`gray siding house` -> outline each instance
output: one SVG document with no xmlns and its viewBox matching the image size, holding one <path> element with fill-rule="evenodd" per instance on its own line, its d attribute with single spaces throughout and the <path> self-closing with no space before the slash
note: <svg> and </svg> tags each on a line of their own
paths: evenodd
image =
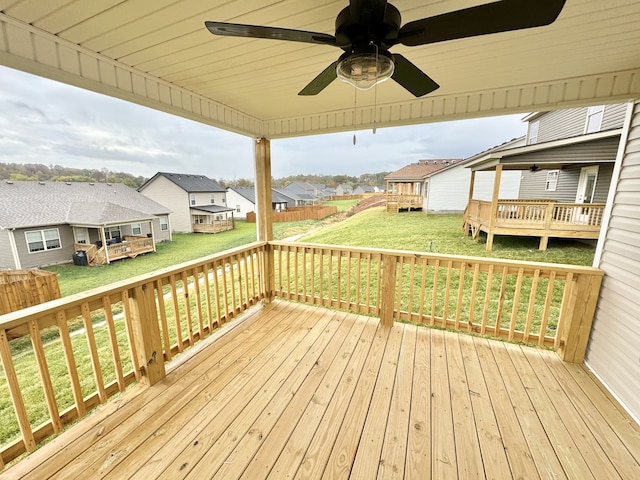
<svg viewBox="0 0 640 480">
<path fill-rule="evenodd" d="M 256 212 L 256 208 L 255 187 L 229 187 L 227 190 L 227 202 L 229 206 L 234 208 L 234 215 L 238 218 L 246 218 L 247 212 Z M 272 207 L 273 211 L 285 211 L 290 206 L 294 206 L 295 201 L 291 198 L 284 195 L 272 188 Z"/>
<path fill-rule="evenodd" d="M 172 228 L 174 232 L 190 233 L 198 231 L 221 231 L 233 228 L 233 208 L 227 207 L 226 189 L 217 182 L 203 175 L 162 172 L 158 172 L 137 189 L 140 193 L 172 210 L 171 219 Z"/>
<path fill-rule="evenodd" d="M 6 182 L 0 183 L 0 269 L 24 269 L 71 262 L 76 251 L 88 247 L 99 249 L 104 245 L 121 244 L 125 241 L 133 242 L 137 237 L 148 246 L 147 251 L 154 251 L 156 242 L 172 239 L 169 224 L 169 209 L 145 197 L 126 185 L 120 184 L 64 182 Z M 110 262 L 107 254 L 103 263 Z"/>
</svg>

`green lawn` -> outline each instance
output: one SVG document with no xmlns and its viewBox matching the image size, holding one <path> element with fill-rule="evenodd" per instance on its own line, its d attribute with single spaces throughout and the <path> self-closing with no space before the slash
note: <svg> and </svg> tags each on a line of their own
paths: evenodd
<svg viewBox="0 0 640 480">
<path fill-rule="evenodd" d="M 342 212 L 348 210 L 357 204 L 360 201 L 356 199 L 352 199 L 350 200 L 335 200 L 324 202 L 323 205 L 328 206 L 335 206 L 338 208 L 338 212 Z"/>
<path fill-rule="evenodd" d="M 495 236 L 492 252 L 485 252 L 485 236 L 481 234 L 479 242 L 475 242 L 469 237 L 462 233 L 462 215 L 441 215 L 416 212 L 388 213 L 382 208 L 372 208 L 357 214 L 342 222 L 331 225 L 321 230 L 302 237 L 300 241 L 305 242 L 405 250 L 532 261 L 592 266 L 595 250 L 593 246 L 567 239 L 550 239 L 547 251 L 538 251 L 539 238 L 535 237 L 521 237 Z"/>
</svg>

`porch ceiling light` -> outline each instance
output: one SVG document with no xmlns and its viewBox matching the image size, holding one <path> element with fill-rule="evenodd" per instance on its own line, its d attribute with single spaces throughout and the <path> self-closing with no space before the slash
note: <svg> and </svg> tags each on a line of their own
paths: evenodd
<svg viewBox="0 0 640 480">
<path fill-rule="evenodd" d="M 358 52 L 345 54 L 339 59 L 336 69 L 337 76 L 343 82 L 348 83 L 361 90 L 367 90 L 379 83 L 386 81 L 393 75 L 395 66 L 391 56 L 385 52 Z"/>
</svg>

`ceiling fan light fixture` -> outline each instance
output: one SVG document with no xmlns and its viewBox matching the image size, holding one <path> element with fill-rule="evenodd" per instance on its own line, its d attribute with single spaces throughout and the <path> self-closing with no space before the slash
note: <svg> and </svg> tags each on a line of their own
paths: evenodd
<svg viewBox="0 0 640 480">
<path fill-rule="evenodd" d="M 381 53 L 354 53 L 342 56 L 338 62 L 336 69 L 337 77 L 342 81 L 351 85 L 360 90 L 366 90 L 371 88 L 377 84 L 386 81 L 393 75 L 395 66 L 391 57 L 380 52 Z"/>
</svg>

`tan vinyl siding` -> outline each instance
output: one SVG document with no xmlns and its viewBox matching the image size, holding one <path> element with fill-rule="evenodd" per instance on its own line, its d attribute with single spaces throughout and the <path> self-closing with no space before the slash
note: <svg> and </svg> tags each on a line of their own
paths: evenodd
<svg viewBox="0 0 640 480">
<path fill-rule="evenodd" d="M 173 182 L 162 176 L 158 176 L 154 181 L 147 184 L 140 192 L 144 195 L 166 207 L 173 212 L 170 215 L 170 228 L 177 232 L 192 232 L 192 226 L 189 201 L 189 194 L 179 187 Z"/>
<path fill-rule="evenodd" d="M 547 112 L 535 119 L 539 121 L 539 129 L 536 143 L 540 143 L 584 134 L 587 117 L 587 107 L 568 109 Z M 602 123 L 600 131 L 621 128 L 623 123 L 626 106 L 623 104 L 616 104 L 614 105 L 606 105 L 604 110 Z"/>
<path fill-rule="evenodd" d="M 612 211 L 603 245 L 599 266 L 605 273 L 587 353 L 587 363 L 632 414 L 640 420 L 640 333 L 640 147 L 640 103 L 636 103 L 623 158 Z"/>
</svg>

